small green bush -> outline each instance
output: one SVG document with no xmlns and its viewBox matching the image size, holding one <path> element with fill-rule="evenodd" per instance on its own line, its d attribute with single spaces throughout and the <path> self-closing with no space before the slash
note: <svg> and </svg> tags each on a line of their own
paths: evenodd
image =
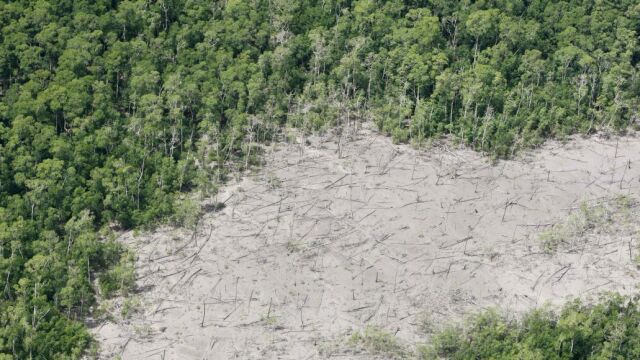
<svg viewBox="0 0 640 360">
<path fill-rule="evenodd" d="M 183 199 L 176 199 L 174 202 L 174 212 L 171 218 L 171 222 L 174 226 L 178 226 L 187 228 L 191 228 L 195 227 L 201 214 L 201 208 L 198 202 L 188 198 Z"/>
<path fill-rule="evenodd" d="M 358 347 L 372 355 L 378 355 L 388 359 L 403 359 L 408 357 L 409 353 L 402 344 L 401 344 L 395 336 L 385 331 L 373 326 L 367 326 L 362 333 L 356 332 L 352 335 L 349 341 L 349 344 L 354 347 Z"/>
</svg>

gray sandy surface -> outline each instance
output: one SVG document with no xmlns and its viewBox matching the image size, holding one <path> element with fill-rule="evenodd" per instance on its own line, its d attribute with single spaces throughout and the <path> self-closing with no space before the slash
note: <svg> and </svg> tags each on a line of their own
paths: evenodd
<svg viewBox="0 0 640 360">
<path fill-rule="evenodd" d="M 562 246 L 552 255 L 543 252 L 538 234 L 590 202 L 623 194 L 636 196 L 640 187 L 640 140 L 631 137 L 575 139 L 563 144 L 552 142 L 515 160 L 493 163 L 476 152 L 438 145 L 425 150 L 392 144 L 389 139 L 366 129 L 339 141 L 335 134 L 301 140 L 296 144 L 277 144 L 269 148 L 265 167 L 222 189 L 216 201 L 227 201 L 224 210 L 205 214 L 195 231 L 165 227 L 137 236 L 125 232 L 119 239 L 136 250 L 138 293 L 129 295 L 139 306 L 128 318 L 100 324 L 92 330 L 100 342 L 102 358 L 145 359 L 267 359 L 362 358 L 329 345 L 370 324 L 394 333 L 407 345 L 426 338 L 419 331 L 420 318 L 430 318 L 435 328 L 491 306 L 513 315 L 547 303 L 560 304 L 572 297 L 591 298 L 603 291 L 633 292 L 639 273 L 632 259 L 640 252 L 633 236 L 591 236 L 575 246 Z M 115 299 L 105 303 L 117 315 L 125 300 Z"/>
</svg>

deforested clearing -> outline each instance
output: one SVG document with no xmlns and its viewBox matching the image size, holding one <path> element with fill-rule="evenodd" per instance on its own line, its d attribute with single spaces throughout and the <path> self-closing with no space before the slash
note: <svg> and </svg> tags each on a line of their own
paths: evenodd
<svg viewBox="0 0 640 360">
<path fill-rule="evenodd" d="M 102 302 L 101 306 L 112 318 L 91 329 L 101 344 L 101 357 L 130 359 L 277 358 L 288 359 L 339 358 L 370 358 L 348 346 L 350 335 L 378 328 L 408 348 L 428 337 L 430 332 L 490 307 L 513 317 L 546 304 L 559 305 L 574 297 L 592 301 L 605 291 L 632 293 L 639 273 L 635 264 L 640 251 L 637 237 L 636 200 L 640 186 L 640 140 L 634 137 L 610 137 L 574 138 L 564 143 L 554 142 L 510 160 L 494 162 L 480 154 L 445 143 L 433 145 L 427 151 L 397 144 L 366 127 L 358 131 L 312 136 L 268 145 L 264 166 L 223 187 L 215 197 L 202 199 L 202 208 L 211 210 L 200 217 L 195 226 L 186 228 L 163 227 L 150 232 L 125 232 L 118 238 L 136 253 L 136 293 Z M 559 241 L 553 241 L 556 231 L 564 234 Z"/>
</svg>

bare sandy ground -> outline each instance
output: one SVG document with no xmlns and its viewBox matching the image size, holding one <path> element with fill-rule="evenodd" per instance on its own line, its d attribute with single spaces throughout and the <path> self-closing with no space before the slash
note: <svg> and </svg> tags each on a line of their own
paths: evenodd
<svg viewBox="0 0 640 360">
<path fill-rule="evenodd" d="M 227 201 L 223 211 L 207 213 L 196 230 L 165 228 L 135 237 L 129 232 L 120 238 L 136 250 L 139 293 L 131 296 L 139 300 L 138 312 L 114 323 L 108 321 L 92 329 L 102 345 L 102 358 L 145 359 L 309 359 L 330 357 L 353 358 L 358 356 L 341 352 L 331 344 L 368 325 L 381 327 L 409 344 L 424 338 L 419 329 L 422 319 L 429 318 L 435 327 L 491 306 L 513 314 L 548 303 L 558 304 L 572 297 L 588 298 L 606 290 L 633 292 L 639 273 L 632 259 L 640 252 L 633 237 L 594 236 L 578 247 L 561 247 L 554 256 L 542 252 L 538 233 L 577 210 L 581 203 L 623 194 L 638 195 L 640 188 L 640 140 L 635 137 L 576 139 L 564 144 L 552 142 L 518 159 L 494 164 L 475 152 L 442 146 L 424 150 L 392 144 L 389 139 L 365 129 L 338 144 L 336 136 L 313 137 L 299 144 L 276 144 L 269 153 L 264 169 L 222 189 L 217 201 Z M 123 300 L 118 298 L 111 305 L 115 314 Z"/>
</svg>

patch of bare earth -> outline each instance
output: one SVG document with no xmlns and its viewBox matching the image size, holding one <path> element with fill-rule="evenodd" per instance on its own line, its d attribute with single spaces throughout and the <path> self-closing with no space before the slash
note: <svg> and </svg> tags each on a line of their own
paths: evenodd
<svg viewBox="0 0 640 360">
<path fill-rule="evenodd" d="M 564 145 L 552 142 L 518 159 L 494 164 L 473 151 L 436 147 L 420 151 L 405 145 L 394 145 L 386 138 L 366 129 L 338 143 L 336 136 L 314 137 L 305 144 L 275 145 L 267 155 L 267 165 L 259 172 L 223 189 L 217 200 L 226 201 L 225 209 L 204 215 L 196 230 L 165 228 L 135 237 L 129 232 L 120 238 L 135 249 L 137 256 L 137 283 L 141 291 L 128 300 L 125 319 L 120 316 L 123 299 L 110 303 L 118 321 L 105 323 L 93 329 L 105 358 L 142 359 L 307 359 L 333 357 L 355 358 L 360 355 L 345 353 L 330 343 L 369 325 L 382 328 L 409 345 L 425 337 L 419 330 L 425 317 L 436 327 L 481 309 L 496 306 L 507 312 L 518 312 L 548 303 L 559 304 L 571 297 L 589 298 L 605 290 L 633 292 L 639 272 L 633 259 L 639 254 L 634 233 L 623 237 L 589 234 L 579 245 L 558 243 L 551 254 L 544 249 L 544 233 L 588 203 L 621 195 L 635 196 L 640 188 L 640 140 L 635 138 L 575 139 Z"/>
</svg>

